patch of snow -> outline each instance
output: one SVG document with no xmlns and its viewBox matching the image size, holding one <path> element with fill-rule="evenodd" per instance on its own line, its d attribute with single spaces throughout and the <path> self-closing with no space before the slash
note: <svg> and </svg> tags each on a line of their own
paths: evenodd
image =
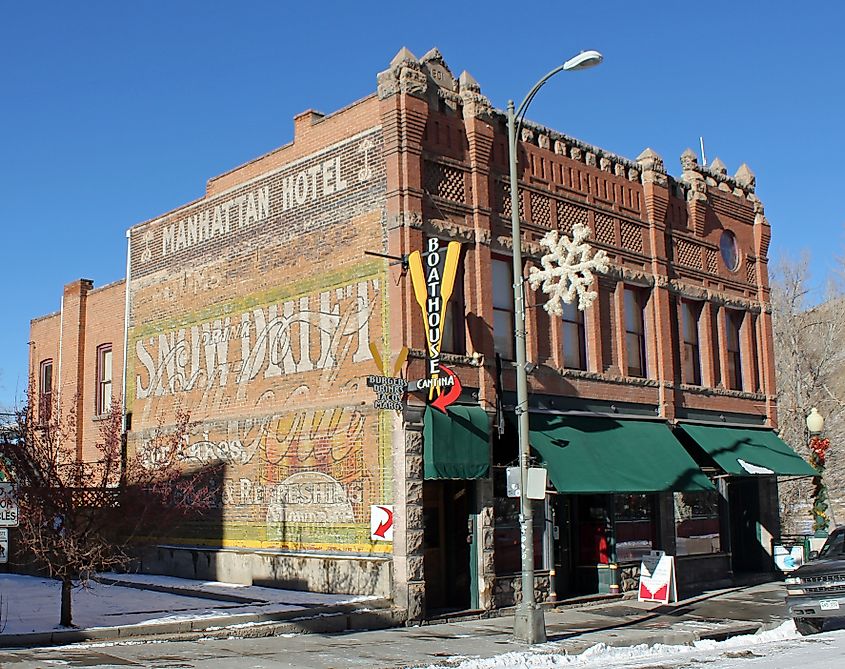
<svg viewBox="0 0 845 669">
<path fill-rule="evenodd" d="M 448 664 L 430 665 L 424 669 L 559 669 L 563 667 L 581 668 L 625 666 L 636 666 L 641 663 L 651 664 L 657 661 L 669 661 L 687 656 L 698 656 L 703 652 L 714 654 L 781 642 L 802 639 L 795 629 L 794 623 L 790 620 L 774 629 L 756 634 L 732 637 L 724 641 L 701 640 L 689 645 L 645 644 L 623 647 L 608 646 L 604 643 L 599 643 L 576 655 L 567 655 L 558 643 L 552 642 L 539 647 L 537 651 L 512 652 L 489 658 L 473 658 L 465 659 L 459 656 L 449 658 Z"/>
<path fill-rule="evenodd" d="M 142 574 L 123 574 L 109 573 L 102 576 L 113 579 L 170 588 L 175 592 L 164 592 L 107 584 L 91 581 L 87 587 L 75 589 L 72 595 L 73 621 L 78 629 L 90 629 L 221 618 L 250 613 L 268 614 L 311 609 L 318 607 L 361 602 L 377 598 L 337 594 L 315 593 Z M 52 579 L 16 574 L 0 574 L 0 596 L 3 602 L 2 634 L 25 634 L 60 630 L 59 623 L 60 582 Z M 238 588 L 238 595 L 256 602 L 232 602 L 227 599 L 215 600 L 208 598 L 224 592 L 232 593 L 232 588 Z M 196 592 L 202 593 L 204 597 L 191 596 Z"/>
</svg>

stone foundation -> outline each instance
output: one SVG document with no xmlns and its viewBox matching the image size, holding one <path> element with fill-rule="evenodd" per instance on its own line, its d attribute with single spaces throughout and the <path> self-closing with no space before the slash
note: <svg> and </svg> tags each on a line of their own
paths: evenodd
<svg viewBox="0 0 845 669">
<path fill-rule="evenodd" d="M 142 573 L 167 575 L 190 579 L 209 580 L 314 592 L 365 595 L 391 598 L 391 561 L 389 557 L 323 555 L 242 549 L 164 546 L 147 548 L 142 554 L 137 565 Z"/>
</svg>

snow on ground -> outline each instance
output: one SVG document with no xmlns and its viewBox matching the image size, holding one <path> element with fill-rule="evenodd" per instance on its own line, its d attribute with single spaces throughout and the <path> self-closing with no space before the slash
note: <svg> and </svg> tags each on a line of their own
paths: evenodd
<svg viewBox="0 0 845 669">
<path fill-rule="evenodd" d="M 738 651 L 743 652 L 760 647 L 798 644 L 802 639 L 795 629 L 794 623 L 790 620 L 772 630 L 753 635 L 736 636 L 720 642 L 703 640 L 690 645 L 643 644 L 625 647 L 613 647 L 600 642 L 577 655 L 567 655 L 559 643 L 546 643 L 537 651 L 509 653 L 490 658 L 451 658 L 447 663 L 429 666 L 424 669 L 557 669 L 570 667 L 574 669 L 587 669 L 613 667 L 665 667 L 682 666 L 692 662 L 696 664 L 706 656 L 712 658 Z"/>
<path fill-rule="evenodd" d="M 90 587 L 74 589 L 72 600 L 74 624 L 80 628 L 92 628 L 223 617 L 246 613 L 272 613 L 361 601 L 374 598 L 303 592 L 224 583 L 195 581 L 162 576 L 103 574 L 112 578 L 185 590 L 185 595 L 90 582 Z M 60 582 L 50 579 L 13 574 L 0 574 L 0 634 L 16 634 L 58 630 L 60 608 Z M 223 593 L 260 601 L 256 603 L 242 603 L 189 596 L 191 591 L 201 591 L 208 594 Z"/>
</svg>

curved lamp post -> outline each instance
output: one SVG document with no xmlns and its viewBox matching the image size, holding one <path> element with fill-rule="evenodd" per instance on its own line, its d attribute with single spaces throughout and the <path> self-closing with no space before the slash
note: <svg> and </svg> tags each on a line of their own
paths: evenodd
<svg viewBox="0 0 845 669">
<path fill-rule="evenodd" d="M 537 608 L 534 593 L 533 509 L 527 495 L 527 480 L 530 452 L 528 433 L 529 429 L 525 328 L 524 275 L 522 264 L 517 172 L 518 164 L 518 136 L 528 107 L 540 88 L 552 77 L 562 71 L 573 71 L 587 68 L 600 64 L 604 57 L 597 51 L 591 50 L 580 53 L 548 73 L 536 83 L 515 111 L 513 100 L 509 100 L 507 110 L 509 145 L 511 215 L 513 250 L 515 341 L 517 402 L 515 412 L 517 417 L 520 477 L 520 525 L 522 600 L 515 613 L 514 634 L 516 640 L 530 644 L 546 642 L 546 635 L 542 608 Z"/>
</svg>

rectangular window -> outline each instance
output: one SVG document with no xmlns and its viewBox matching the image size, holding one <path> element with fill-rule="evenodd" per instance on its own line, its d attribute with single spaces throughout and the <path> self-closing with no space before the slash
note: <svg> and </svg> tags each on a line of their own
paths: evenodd
<svg viewBox="0 0 845 669">
<path fill-rule="evenodd" d="M 743 317 L 743 312 L 727 309 L 725 311 L 725 323 L 727 358 L 727 375 L 726 384 L 729 389 L 738 390 L 743 390 L 742 375 L 742 364 L 740 346 L 741 339 L 740 335 Z"/>
<path fill-rule="evenodd" d="M 514 360 L 514 335 L 515 331 L 514 316 L 514 298 L 512 262 L 510 259 L 493 258 L 492 262 L 493 284 L 493 334 L 495 351 L 505 359 Z"/>
<path fill-rule="evenodd" d="M 112 361 L 113 357 L 111 344 L 103 344 L 97 348 L 97 382 L 96 403 L 95 410 L 97 415 L 103 415 L 109 412 L 112 402 L 112 380 L 113 376 L 112 367 Z"/>
<path fill-rule="evenodd" d="M 584 313 L 574 303 L 570 304 L 563 303 L 562 330 L 563 364 L 565 368 L 583 370 L 587 369 Z"/>
<path fill-rule="evenodd" d="M 52 409 L 53 369 L 53 362 L 51 358 L 40 362 L 39 373 L 39 386 L 38 401 L 39 417 L 42 422 L 47 422 L 51 419 Z"/>
<path fill-rule="evenodd" d="M 446 308 L 444 316 L 443 331 L 441 345 L 441 351 L 463 355 L 466 351 L 466 320 L 464 294 L 464 275 L 463 262 L 458 267 L 453 291 Z"/>
<path fill-rule="evenodd" d="M 750 378 L 753 385 L 749 390 L 753 392 L 760 392 L 763 386 L 762 380 L 760 374 L 762 367 L 759 357 L 759 351 L 757 343 L 758 331 L 758 320 L 756 315 L 749 315 L 750 321 L 749 326 L 751 337 L 750 370 Z"/>
<path fill-rule="evenodd" d="M 617 559 L 619 562 L 638 561 L 652 550 L 656 543 L 655 500 L 655 495 L 649 494 L 620 494 L 614 496 L 614 503 L 616 546 Z"/>
<path fill-rule="evenodd" d="M 674 492 L 674 509 L 676 533 L 676 555 L 686 555 L 716 553 L 721 551 L 719 508 L 719 494 L 714 491 L 705 491 L 701 492 Z"/>
<path fill-rule="evenodd" d="M 684 299 L 681 303 L 681 319 L 682 341 L 681 360 L 682 382 L 693 385 L 701 385 L 701 370 L 699 344 L 699 318 L 701 311 L 701 305 Z"/>
<path fill-rule="evenodd" d="M 645 292 L 638 288 L 625 286 L 624 292 L 626 361 L 627 376 L 642 377 L 647 377 L 645 337 Z"/>
</svg>

